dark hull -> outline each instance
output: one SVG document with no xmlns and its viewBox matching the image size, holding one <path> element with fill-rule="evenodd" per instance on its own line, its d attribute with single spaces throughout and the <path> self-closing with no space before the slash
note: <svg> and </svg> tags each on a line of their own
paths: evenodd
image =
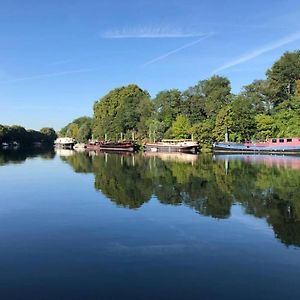
<svg viewBox="0 0 300 300">
<path fill-rule="evenodd" d="M 102 143 L 104 144 L 89 145 L 88 144 L 86 148 L 87 150 L 102 151 L 110 151 L 131 152 L 135 151 L 135 145 L 131 143 L 122 144 L 120 143 Z"/>
<path fill-rule="evenodd" d="M 299 147 L 295 146 L 272 146 L 274 147 L 268 146 L 246 146 L 242 144 L 226 143 L 218 144 L 213 145 L 213 150 L 214 152 L 225 153 L 253 153 L 258 154 L 263 153 L 270 154 L 274 153 L 295 154 L 299 154 L 300 152 L 300 145 Z"/>
</svg>

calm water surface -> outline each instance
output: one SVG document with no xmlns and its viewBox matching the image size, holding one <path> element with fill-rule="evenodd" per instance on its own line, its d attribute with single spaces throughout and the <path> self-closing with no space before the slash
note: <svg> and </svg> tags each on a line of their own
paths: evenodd
<svg viewBox="0 0 300 300">
<path fill-rule="evenodd" d="M 62 152 L 45 152 L 0 152 L 0 299 L 266 299 L 300 299 L 300 157 L 266 156 L 233 156 L 153 155 L 129 155 Z"/>
</svg>

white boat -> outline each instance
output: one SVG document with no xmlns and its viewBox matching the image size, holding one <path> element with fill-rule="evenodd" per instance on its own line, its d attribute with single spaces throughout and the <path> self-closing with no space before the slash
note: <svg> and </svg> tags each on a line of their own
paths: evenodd
<svg viewBox="0 0 300 300">
<path fill-rule="evenodd" d="M 160 142 L 154 143 L 146 143 L 145 146 L 145 151 L 158 152 L 190 152 L 195 153 L 197 152 L 199 147 L 199 143 L 192 140 L 180 139 L 174 140 L 176 139 L 165 139 Z"/>
<path fill-rule="evenodd" d="M 72 138 L 66 137 L 59 137 L 61 138 L 57 138 L 54 142 L 54 146 L 58 148 L 72 149 L 75 144 L 76 144 L 76 140 Z"/>
</svg>

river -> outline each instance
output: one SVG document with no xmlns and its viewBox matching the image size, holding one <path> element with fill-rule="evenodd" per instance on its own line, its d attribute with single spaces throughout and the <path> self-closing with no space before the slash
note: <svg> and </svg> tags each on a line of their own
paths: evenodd
<svg viewBox="0 0 300 300">
<path fill-rule="evenodd" d="M 137 154 L 77 153 L 67 150 L 57 151 L 37 151 L 32 152 L 16 151 L 0 153 L 0 299 L 202 299 L 300 299 L 300 157 L 295 156 L 241 155 Z"/>
</svg>

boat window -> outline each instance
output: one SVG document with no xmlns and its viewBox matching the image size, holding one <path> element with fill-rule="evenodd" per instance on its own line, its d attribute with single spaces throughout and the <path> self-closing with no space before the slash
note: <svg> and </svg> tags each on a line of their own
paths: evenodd
<svg viewBox="0 0 300 300">
<path fill-rule="evenodd" d="M 280 144 L 281 143 L 284 143 L 284 139 L 279 139 Z"/>
<path fill-rule="evenodd" d="M 292 142 L 292 139 L 290 138 L 286 140 L 288 141 L 286 142 Z"/>
<path fill-rule="evenodd" d="M 278 141 L 276 139 L 272 139 L 272 143 L 276 143 Z"/>
</svg>

